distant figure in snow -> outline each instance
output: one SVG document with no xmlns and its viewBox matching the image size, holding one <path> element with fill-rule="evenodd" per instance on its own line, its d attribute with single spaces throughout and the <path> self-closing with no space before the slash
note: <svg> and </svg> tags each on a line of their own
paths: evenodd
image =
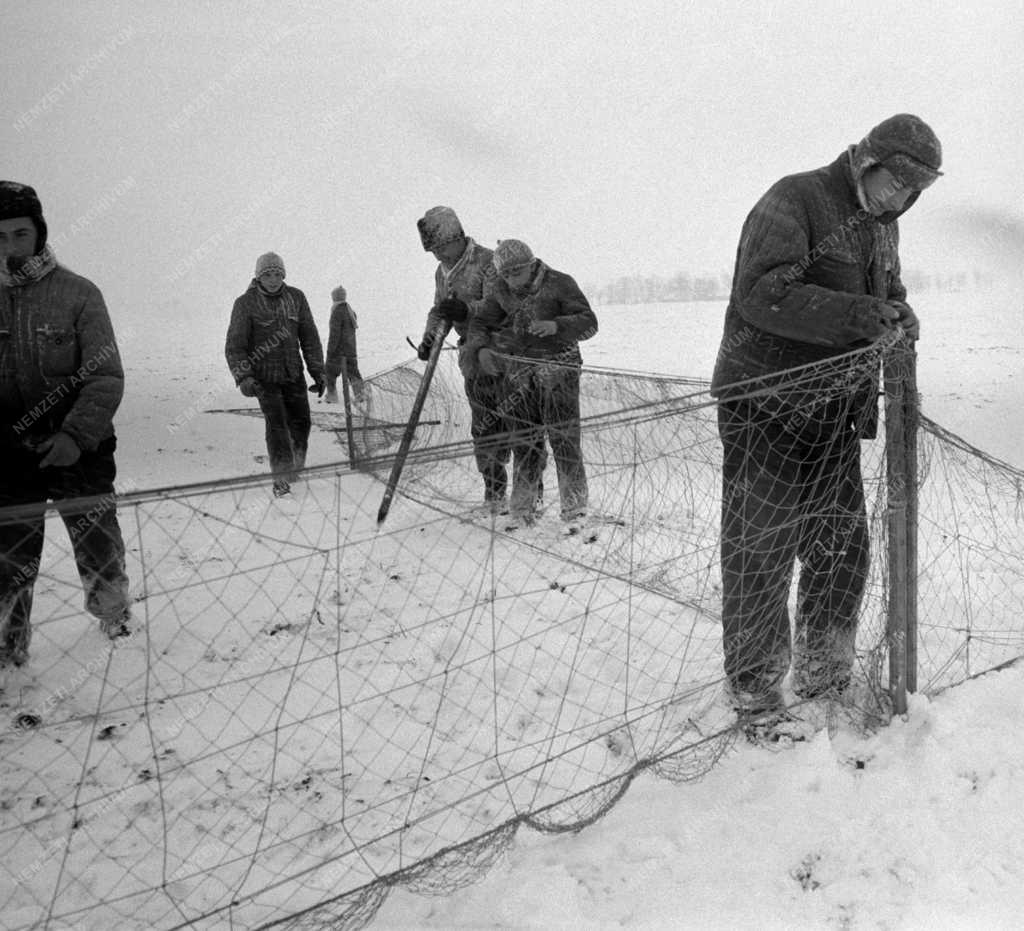
<svg viewBox="0 0 1024 931">
<path fill-rule="evenodd" d="M 242 395 L 257 398 L 265 420 L 268 457 L 274 478 L 273 491 L 276 497 L 287 495 L 305 463 L 311 426 L 311 418 L 303 367 L 303 359 L 313 382 L 308 390 L 322 397 L 326 388 L 322 344 L 306 298 L 301 290 L 284 284 L 285 270 L 283 260 L 276 253 L 268 252 L 258 258 L 253 279 L 245 293 L 234 302 L 226 339 L 225 354 L 229 368 Z"/>
<path fill-rule="evenodd" d="M 39 199 L 31 186 L 0 180 L 0 506 L 39 505 L 38 512 L 0 520 L 0 667 L 26 663 L 32 632 L 30 621 L 34 587 L 44 543 L 45 503 L 52 500 L 66 526 L 85 593 L 85 608 L 99 620 L 102 632 L 112 639 L 130 634 L 130 594 L 125 568 L 125 548 L 117 516 L 114 484 L 116 439 L 112 421 L 123 396 L 124 374 L 115 336 L 103 297 L 93 283 L 59 265 L 47 241 L 47 229 Z M 85 497 L 94 499 L 76 506 L 71 499 Z"/>
<path fill-rule="evenodd" d="M 572 276 L 546 266 L 522 240 L 508 239 L 499 241 L 492 259 L 498 278 L 479 312 L 472 320 L 464 351 L 476 367 L 488 374 L 505 378 L 503 393 L 515 454 L 510 528 L 534 522 L 546 458 L 545 441 L 549 442 L 555 462 L 563 520 L 571 523 L 583 519 L 588 507 L 588 484 L 582 453 L 579 397 L 582 360 L 577 343 L 593 336 L 599 330 L 596 315 Z"/>
<path fill-rule="evenodd" d="M 419 360 L 428 360 L 438 327 L 442 325 L 445 335 L 453 326 L 459 337 L 459 362 L 471 411 L 471 433 L 477 467 L 484 480 L 484 502 L 495 513 L 506 510 L 507 466 L 510 450 L 502 404 L 502 378 L 478 368 L 475 358 L 464 351 L 466 337 L 471 320 L 489 294 L 495 279 L 495 272 L 492 262 L 493 252 L 466 236 L 457 215 L 449 206 L 435 206 L 416 222 L 424 250 L 432 253 L 439 263 L 436 269 L 434 302 L 428 314 L 423 337 L 417 349 Z"/>
<path fill-rule="evenodd" d="M 878 375 L 858 359 L 836 359 L 901 327 L 910 340 L 918 338 L 919 326 L 900 276 L 897 220 L 940 175 L 941 146 L 933 130 L 915 115 L 899 114 L 886 119 L 827 166 L 781 178 L 761 197 L 745 221 L 738 246 L 732 289 L 711 389 L 718 400 L 718 426 L 723 449 L 721 553 L 725 669 L 734 705 L 743 724 L 770 729 L 787 722 L 781 687 L 793 659 L 793 691 L 802 699 L 841 695 L 851 682 L 858 614 L 869 568 L 869 546 L 860 463 L 860 440 L 876 435 Z M 832 359 L 837 361 L 809 386 L 784 373 L 791 368 Z M 801 563 L 793 644 L 787 607 L 795 560 Z"/>
<path fill-rule="evenodd" d="M 362 403 L 364 396 L 364 383 L 358 367 L 356 334 L 357 324 L 356 315 L 347 301 L 346 289 L 340 285 L 331 292 L 332 304 L 329 322 L 329 334 L 326 359 L 326 403 L 338 404 L 337 378 L 344 372 L 356 403 Z"/>
</svg>

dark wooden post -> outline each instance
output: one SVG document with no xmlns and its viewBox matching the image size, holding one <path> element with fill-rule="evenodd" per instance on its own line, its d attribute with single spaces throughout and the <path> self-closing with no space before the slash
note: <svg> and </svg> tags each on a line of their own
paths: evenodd
<svg viewBox="0 0 1024 931">
<path fill-rule="evenodd" d="M 916 517 L 917 513 L 916 450 L 917 406 L 915 365 L 916 358 L 912 343 L 905 338 L 885 353 L 883 364 L 885 393 L 889 578 L 888 582 L 889 598 L 887 632 L 889 644 L 889 683 L 894 713 L 903 714 L 907 709 L 907 693 L 916 689 Z"/>
<path fill-rule="evenodd" d="M 349 467 L 355 469 L 357 465 L 357 456 L 352 419 L 352 411 L 350 391 L 350 386 L 347 369 L 348 364 L 347 360 L 343 360 L 341 376 L 342 380 L 344 412 L 348 450 Z"/>
</svg>

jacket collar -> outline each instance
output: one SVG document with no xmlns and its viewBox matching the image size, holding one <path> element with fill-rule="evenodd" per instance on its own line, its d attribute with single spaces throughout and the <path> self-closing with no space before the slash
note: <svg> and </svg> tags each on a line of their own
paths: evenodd
<svg viewBox="0 0 1024 931">
<path fill-rule="evenodd" d="M 29 258 L 17 272 L 12 273 L 7 270 L 6 262 L 0 261 L 0 284 L 9 287 L 23 286 L 40 280 L 55 269 L 57 265 L 56 256 L 50 246 L 46 245 L 41 252 Z"/>
</svg>

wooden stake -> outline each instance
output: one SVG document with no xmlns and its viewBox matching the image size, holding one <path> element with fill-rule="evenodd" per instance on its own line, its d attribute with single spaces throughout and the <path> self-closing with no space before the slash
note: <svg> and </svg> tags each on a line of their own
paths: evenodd
<svg viewBox="0 0 1024 931">
<path fill-rule="evenodd" d="M 446 325 L 443 320 L 435 329 L 430 353 L 413 406 L 408 423 L 402 437 L 380 507 L 378 511 L 377 520 L 378 527 L 387 517 L 415 432 L 446 335 Z"/>
</svg>

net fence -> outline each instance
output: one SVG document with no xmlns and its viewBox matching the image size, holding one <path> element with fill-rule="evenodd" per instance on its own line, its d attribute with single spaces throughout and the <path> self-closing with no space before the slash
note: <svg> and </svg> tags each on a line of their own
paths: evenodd
<svg viewBox="0 0 1024 931">
<path fill-rule="evenodd" d="M 680 782 L 701 777 L 737 740 L 723 674 L 721 541 L 723 452 L 716 404 L 700 380 L 587 368 L 582 376 L 583 447 L 591 495 L 587 520 L 569 526 L 559 517 L 553 464 L 545 477 L 547 505 L 533 526 L 506 531 L 503 516 L 485 508 L 469 436 L 469 412 L 453 352 L 444 351 L 389 516 L 379 527 L 376 511 L 422 370 L 416 362 L 376 375 L 348 431 L 343 411 L 314 412 L 315 428 L 337 432 L 340 464 L 308 470 L 289 498 L 273 499 L 266 476 L 124 494 L 117 501 L 132 588 L 133 634 L 109 641 L 82 607 L 82 587 L 63 523 L 51 510 L 36 584 L 30 661 L 4 670 L 0 743 L 0 909 L 9 928 L 357 928 L 369 923 L 392 886 L 443 895 L 482 875 L 523 826 L 550 832 L 579 830 L 609 810 L 643 770 Z M 1024 652 L 1021 472 L 994 460 L 922 417 L 918 446 L 918 688 L 932 694 Z M 879 438 L 862 442 L 863 534 L 870 555 L 856 607 L 855 682 L 840 711 L 859 726 L 873 727 L 887 718 L 888 513 L 885 443 Z M 798 429 L 875 377 L 880 348 L 789 374 L 784 387 L 750 389 L 741 399 L 760 404 L 759 430 Z M 794 580 L 782 608 L 797 618 L 804 594 Z M 7 512 L 2 519 L 15 526 L 25 513 Z"/>
</svg>

